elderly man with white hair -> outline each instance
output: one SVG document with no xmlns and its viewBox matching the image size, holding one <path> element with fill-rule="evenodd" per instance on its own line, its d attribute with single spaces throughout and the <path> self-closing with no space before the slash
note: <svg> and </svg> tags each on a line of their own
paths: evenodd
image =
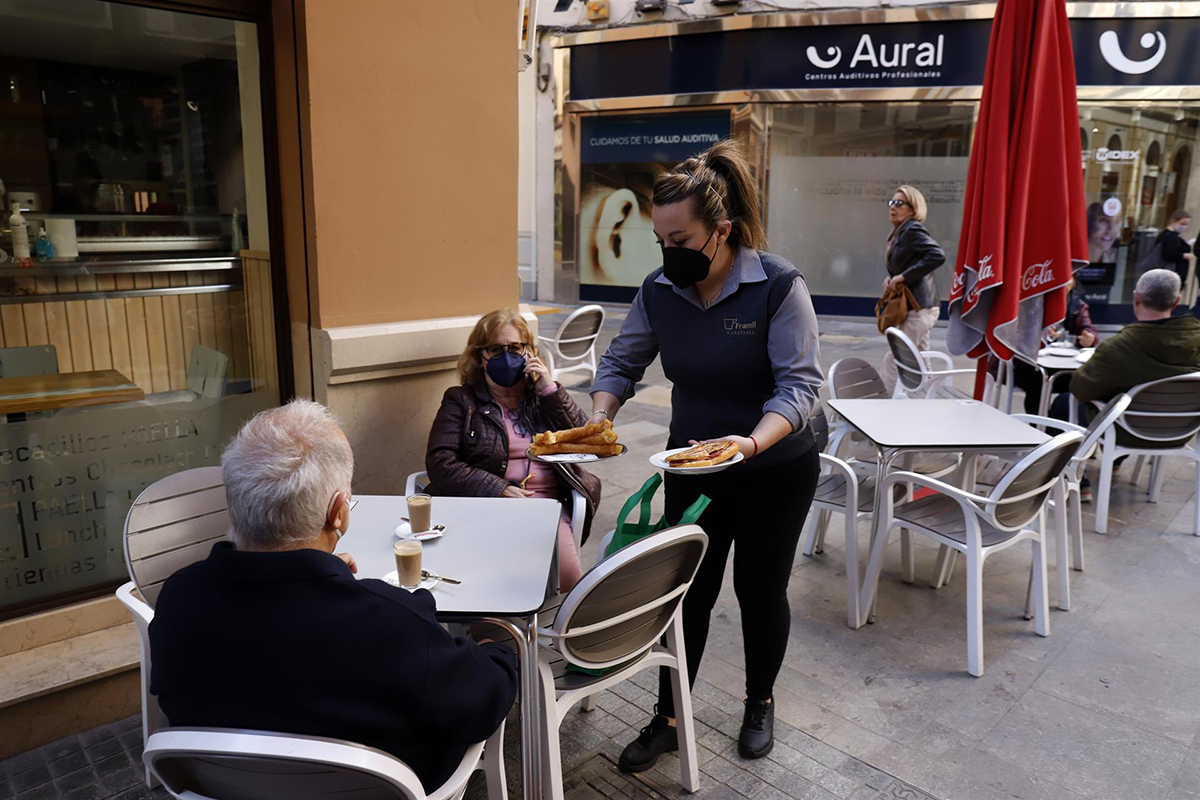
<svg viewBox="0 0 1200 800">
<path fill-rule="evenodd" d="M 1137 320 L 1100 344 L 1091 359 L 1073 374 L 1070 384 L 1070 393 L 1082 402 L 1105 401 L 1135 385 L 1200 370 L 1200 320 L 1190 314 L 1173 316 L 1181 298 L 1181 280 L 1176 272 L 1165 269 L 1152 269 L 1143 274 L 1137 282 L 1134 294 L 1134 312 Z M 1118 429 L 1118 442 L 1134 446 L 1142 446 L 1140 442 L 1122 429 Z"/>
<path fill-rule="evenodd" d="M 451 637 L 436 621 L 434 597 L 425 589 L 412 593 L 377 580 L 356 580 L 354 559 L 332 553 L 349 526 L 353 453 L 330 411 L 309 400 L 297 400 L 257 415 L 244 426 L 221 457 L 232 528 L 230 541 L 215 544 L 208 558 L 178 571 L 164 583 L 150 628 L 152 659 L 151 689 L 172 726 L 240 728 L 333 737 L 379 748 L 397 756 L 413 769 L 429 792 L 447 779 L 471 743 L 485 740 L 502 722 L 516 697 L 517 671 L 514 653 L 504 646 Z"/>
</svg>

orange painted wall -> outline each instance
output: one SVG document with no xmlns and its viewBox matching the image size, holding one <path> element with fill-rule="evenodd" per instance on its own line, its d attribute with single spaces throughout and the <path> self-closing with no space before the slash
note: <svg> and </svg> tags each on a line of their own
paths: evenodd
<svg viewBox="0 0 1200 800">
<path fill-rule="evenodd" d="M 312 325 L 325 328 L 481 313 L 517 302 L 516 244 L 517 140 L 516 3 L 397 0 L 296 0 L 298 24 L 303 31 L 307 110 L 306 168 L 311 169 L 310 280 L 315 288 Z"/>
</svg>

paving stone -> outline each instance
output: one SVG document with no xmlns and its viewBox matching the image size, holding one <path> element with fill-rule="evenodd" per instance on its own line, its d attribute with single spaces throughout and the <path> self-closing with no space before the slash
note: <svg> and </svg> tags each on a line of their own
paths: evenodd
<svg viewBox="0 0 1200 800">
<path fill-rule="evenodd" d="M 64 794 L 76 791 L 84 787 L 91 787 L 98 786 L 100 782 L 95 772 L 90 766 L 55 777 L 54 782 L 60 793 Z"/>
<path fill-rule="evenodd" d="M 56 778 L 69 774 L 89 766 L 89 761 L 82 750 L 76 750 L 60 757 L 51 760 L 48 765 L 51 775 Z"/>
<path fill-rule="evenodd" d="M 51 783 L 43 783 L 24 791 L 18 792 L 15 796 L 15 800 L 57 800 L 60 796 L 55 786 Z"/>
<path fill-rule="evenodd" d="M 42 764 L 18 773 L 9 773 L 9 779 L 13 789 L 18 796 L 23 792 L 51 782 L 51 775 L 47 766 Z"/>
<path fill-rule="evenodd" d="M 21 754 L 13 757 L 3 762 L 4 771 L 7 775 L 12 776 L 39 766 L 46 766 L 46 759 L 43 749 L 39 748 Z"/>
<path fill-rule="evenodd" d="M 1185 759 L 1188 749 L 1179 744 L 1150 734 L 1100 714 L 1031 690 L 981 744 L 981 749 L 1061 786 L 1069 786 L 1084 796 L 1098 800 L 1120 800 L 1166 794 Z"/>
</svg>

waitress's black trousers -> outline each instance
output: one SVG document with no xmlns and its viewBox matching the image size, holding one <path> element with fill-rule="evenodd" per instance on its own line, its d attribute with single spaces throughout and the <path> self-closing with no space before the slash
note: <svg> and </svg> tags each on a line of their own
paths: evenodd
<svg viewBox="0 0 1200 800">
<path fill-rule="evenodd" d="M 689 476 L 668 473 L 665 477 L 665 515 L 668 521 L 678 520 L 689 505 L 702 493 L 713 500 L 698 522 L 709 538 L 707 551 L 683 604 L 683 628 L 690 686 L 694 685 L 707 639 L 711 614 L 721 589 L 729 552 L 733 548 L 733 582 L 740 609 L 745 653 L 747 697 L 764 700 L 772 696 L 774 683 L 785 656 L 791 617 L 787 589 L 798 544 L 815 491 L 820 468 L 817 447 L 813 446 L 803 456 L 756 470 L 736 466 L 717 474 Z M 660 670 L 659 713 L 669 717 L 675 716 L 669 669 Z"/>
</svg>

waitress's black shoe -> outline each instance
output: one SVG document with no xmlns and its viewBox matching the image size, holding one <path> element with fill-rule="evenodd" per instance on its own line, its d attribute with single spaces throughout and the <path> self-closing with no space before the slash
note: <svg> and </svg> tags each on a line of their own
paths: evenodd
<svg viewBox="0 0 1200 800">
<path fill-rule="evenodd" d="M 644 727 L 637 738 L 624 749 L 619 759 L 619 768 L 626 773 L 641 772 L 652 768 L 663 753 L 677 751 L 678 747 L 677 729 L 669 725 L 667 717 L 656 714 L 648 726 Z"/>
<path fill-rule="evenodd" d="M 748 699 L 744 701 L 745 709 L 743 721 L 738 740 L 738 752 L 743 758 L 754 759 L 764 757 L 772 750 L 774 742 L 773 733 L 774 711 L 773 701 Z"/>
</svg>

